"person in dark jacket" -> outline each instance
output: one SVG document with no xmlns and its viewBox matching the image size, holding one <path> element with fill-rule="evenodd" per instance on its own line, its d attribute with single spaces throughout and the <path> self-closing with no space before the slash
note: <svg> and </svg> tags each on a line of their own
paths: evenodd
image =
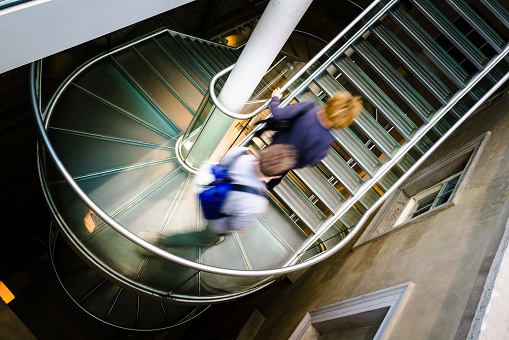
<svg viewBox="0 0 509 340">
<path fill-rule="evenodd" d="M 282 94 L 279 87 L 273 91 L 270 105 L 270 109 L 275 120 L 290 119 L 295 116 L 299 116 L 293 122 L 291 127 L 283 131 L 279 131 L 274 134 L 271 145 L 276 144 L 289 144 L 294 146 L 298 152 L 298 158 L 294 169 L 302 168 L 306 166 L 313 166 L 320 162 L 327 154 L 330 145 L 334 138 L 329 130 L 332 128 L 342 129 L 353 123 L 355 117 L 360 113 L 362 105 L 358 96 L 352 97 L 348 92 L 338 92 L 328 99 L 323 107 L 317 107 L 311 102 L 301 102 L 292 104 L 282 108 L 279 107 L 280 101 Z M 272 189 L 281 182 L 282 177 L 270 180 L 267 184 L 267 188 Z"/>
</svg>

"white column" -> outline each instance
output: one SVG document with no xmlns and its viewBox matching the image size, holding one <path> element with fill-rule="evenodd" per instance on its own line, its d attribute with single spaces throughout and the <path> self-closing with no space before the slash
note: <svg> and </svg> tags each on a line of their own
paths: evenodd
<svg viewBox="0 0 509 340">
<path fill-rule="evenodd" d="M 284 45 L 309 6 L 313 0 L 271 0 L 255 28 L 236 64 L 218 97 L 219 102 L 230 110 L 239 113 Z M 221 156 L 225 149 L 218 147 L 226 133 L 232 124 L 233 119 L 216 110 L 205 126 L 188 157 L 190 165 L 196 165 L 209 158 L 214 154 L 214 158 Z M 223 142 L 228 145 L 228 140 Z M 218 152 L 214 153 L 217 147 Z"/>
</svg>

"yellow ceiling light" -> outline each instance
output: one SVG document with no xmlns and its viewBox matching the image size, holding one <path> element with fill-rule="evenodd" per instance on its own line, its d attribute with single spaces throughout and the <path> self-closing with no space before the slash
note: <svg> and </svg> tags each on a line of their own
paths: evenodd
<svg viewBox="0 0 509 340">
<path fill-rule="evenodd" d="M 12 293 L 2 281 L 0 281 L 0 298 L 7 304 L 14 299 L 14 295 Z"/>
<path fill-rule="evenodd" d="M 91 233 L 95 230 L 96 226 L 93 216 L 96 216 L 94 212 L 91 209 L 87 214 L 84 219 L 84 223 L 89 233 Z"/>
</svg>

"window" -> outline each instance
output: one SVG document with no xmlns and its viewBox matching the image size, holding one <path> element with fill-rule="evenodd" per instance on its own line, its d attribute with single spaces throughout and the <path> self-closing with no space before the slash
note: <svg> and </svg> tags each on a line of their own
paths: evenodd
<svg viewBox="0 0 509 340">
<path fill-rule="evenodd" d="M 404 308 L 414 287 L 414 282 L 408 282 L 403 284 L 364 295 L 309 311 L 303 318 L 288 340 L 313 339 L 327 340 L 332 339 L 376 339 L 389 339 L 399 315 L 403 313 Z"/>
<path fill-rule="evenodd" d="M 419 170 L 405 181 L 396 192 L 390 195 L 386 201 L 375 214 L 353 248 L 353 250 L 381 236 L 398 228 L 405 227 L 417 223 L 423 219 L 455 205 L 455 202 L 468 181 L 489 139 L 491 132 L 487 132 L 454 149 L 449 152 L 445 153 L 434 162 Z"/>
<path fill-rule="evenodd" d="M 410 198 L 408 203 L 396 224 L 398 224 L 411 219 L 431 210 L 449 201 L 455 188 L 458 183 L 462 173 L 461 171 L 435 185 L 430 188 L 423 191 Z"/>
</svg>

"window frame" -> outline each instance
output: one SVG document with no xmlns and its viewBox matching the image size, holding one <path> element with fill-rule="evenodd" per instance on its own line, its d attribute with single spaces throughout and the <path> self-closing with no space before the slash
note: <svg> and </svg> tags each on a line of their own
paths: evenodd
<svg viewBox="0 0 509 340">
<path fill-rule="evenodd" d="M 374 338 L 375 340 L 388 339 L 400 315 L 404 312 L 404 308 L 408 301 L 415 286 L 414 282 L 410 281 L 405 283 L 335 303 L 312 310 L 307 312 L 288 339 L 293 340 L 308 339 L 312 336 L 320 336 L 321 332 L 316 329 L 320 324 L 329 324 L 327 328 L 336 328 L 339 321 L 349 323 L 353 322 L 362 323 L 362 314 L 366 312 L 387 308 L 389 308 L 383 319 Z"/>
<path fill-rule="evenodd" d="M 464 171 L 464 169 L 424 190 L 411 197 L 395 224 L 395 226 L 411 220 L 427 213 L 435 209 L 444 204 L 451 202 L 454 198 L 457 191 L 461 184 Z M 422 207 L 419 207 L 419 202 L 428 197 L 437 193 L 430 205 L 429 209 L 415 216 L 415 213 Z M 451 181 L 456 179 L 458 179 L 454 186 L 454 188 L 444 193 L 444 190 Z M 436 201 L 442 196 L 450 192 L 450 194 L 446 201 L 438 202 Z"/>
<path fill-rule="evenodd" d="M 400 186 L 384 203 L 374 215 L 362 234 L 354 245 L 352 249 L 355 250 L 362 246 L 387 234 L 414 224 L 419 222 L 455 205 L 460 195 L 470 178 L 485 149 L 491 135 L 491 131 L 487 131 L 469 142 L 449 153 L 442 153 L 435 162 L 417 172 Z M 404 214 L 404 211 L 410 199 L 428 188 L 431 188 L 440 183 L 442 178 L 439 178 L 441 173 L 447 176 L 448 169 L 453 170 L 455 163 L 468 156 L 464 168 L 458 167 L 453 171 L 448 173 L 458 173 L 461 169 L 463 171 L 455 188 L 447 202 L 411 219 L 400 221 L 400 215 L 408 215 L 408 211 Z M 438 184 L 432 179 L 441 180 Z M 449 175 L 446 180 L 451 177 Z"/>
</svg>

